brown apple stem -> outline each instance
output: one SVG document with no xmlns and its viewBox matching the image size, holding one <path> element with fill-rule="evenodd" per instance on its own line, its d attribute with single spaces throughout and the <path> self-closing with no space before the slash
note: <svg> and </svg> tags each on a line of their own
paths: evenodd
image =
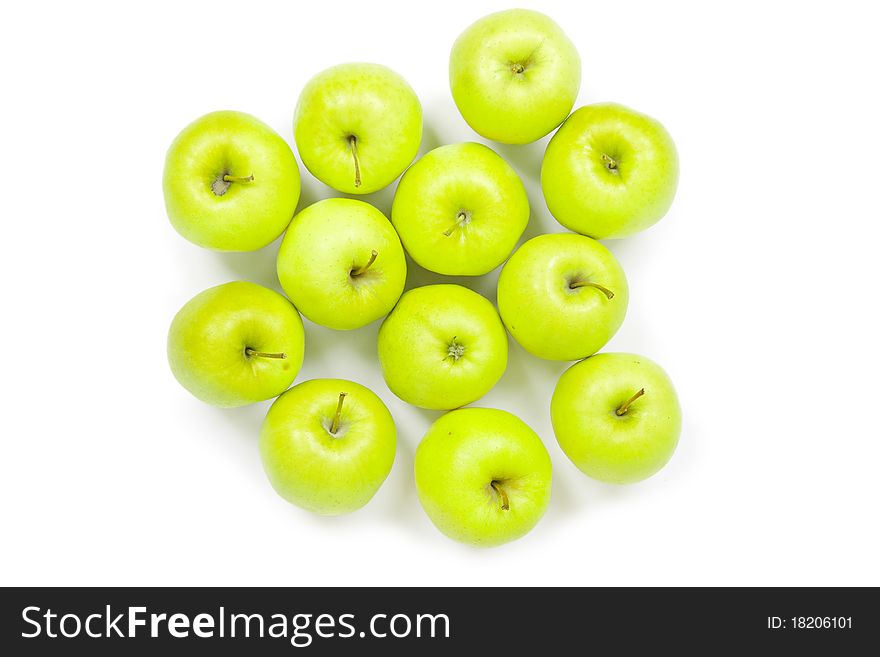
<svg viewBox="0 0 880 657">
<path fill-rule="evenodd" d="M 509 499 L 504 489 L 500 486 L 499 482 L 493 480 L 491 483 L 491 487 L 496 491 L 501 498 L 501 508 L 506 511 L 509 510 Z"/>
<path fill-rule="evenodd" d="M 615 170 L 619 167 L 617 161 L 606 154 L 603 153 L 601 157 L 606 166 L 610 170 Z"/>
<path fill-rule="evenodd" d="M 361 177 L 357 147 L 357 137 L 351 134 L 348 138 L 349 145 L 353 156 L 355 172 L 355 186 L 356 188 L 361 186 Z"/>
<path fill-rule="evenodd" d="M 372 249 L 370 257 L 368 261 L 365 265 L 352 270 L 351 269 L 350 276 L 355 277 L 359 276 L 365 273 L 375 261 L 378 255 L 378 251 Z"/>
<path fill-rule="evenodd" d="M 642 388 L 621 405 L 616 411 L 616 416 L 623 416 L 628 410 L 630 405 L 639 398 L 645 394 L 645 390 L 646 389 Z"/>
<path fill-rule="evenodd" d="M 335 435 L 339 427 L 344 399 L 347 394 L 348 393 L 342 392 L 339 395 L 338 403 L 335 415 L 330 428 L 330 433 Z"/>
<path fill-rule="evenodd" d="M 268 358 L 275 359 L 286 359 L 286 354 L 282 352 L 270 353 L 257 351 L 249 347 L 245 349 L 246 356 L 251 357 Z"/>
<path fill-rule="evenodd" d="M 606 297 L 610 300 L 614 297 L 614 293 L 607 288 L 597 283 L 592 282 L 588 281 L 574 281 L 569 284 L 569 289 L 574 289 L 582 287 L 593 287 L 599 290 L 604 293 Z"/>
<path fill-rule="evenodd" d="M 253 173 L 248 176 L 235 176 L 227 174 L 223 176 L 223 181 L 231 183 L 235 182 L 239 183 L 244 182 L 250 182 L 254 180 Z"/>
<path fill-rule="evenodd" d="M 465 211 L 461 211 L 457 214 L 456 221 L 450 228 L 446 230 L 443 234 L 448 237 L 459 227 L 468 222 L 468 215 Z"/>
</svg>

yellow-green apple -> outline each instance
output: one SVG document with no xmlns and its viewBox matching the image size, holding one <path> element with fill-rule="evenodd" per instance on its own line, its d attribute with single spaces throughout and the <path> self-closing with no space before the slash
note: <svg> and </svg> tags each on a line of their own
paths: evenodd
<svg viewBox="0 0 880 657">
<path fill-rule="evenodd" d="M 406 260 L 398 236 L 390 222 L 379 210 L 361 200 L 334 198 L 320 201 L 299 212 L 289 226 L 278 253 L 277 270 L 282 287 L 295 306 L 313 322 L 335 329 L 354 329 L 376 320 L 389 312 L 403 292 L 406 276 Z"/>
<path fill-rule="evenodd" d="M 466 408 L 447 413 L 434 422 L 417 448 L 414 467 L 417 491 L 421 504 L 434 525 L 445 535 L 455 540 L 481 547 L 497 546 L 524 536 L 537 524 L 547 508 L 551 493 L 552 467 L 549 455 L 541 440 L 530 427 L 517 417 L 505 411 L 485 408 Z"/>
<path fill-rule="evenodd" d="M 656 473 L 669 461 L 678 443 L 681 427 L 681 411 L 677 395 L 672 383 L 660 366 L 644 356 L 625 353 L 601 353 L 575 364 L 562 375 L 554 391 L 551 403 L 551 418 L 555 434 L 561 448 L 578 468 L 591 477 L 601 481 L 621 484 L 641 481 Z"/>
<path fill-rule="evenodd" d="M 498 280 L 497 297 L 499 312 L 506 327 L 523 348 L 538 357 L 554 360 L 575 360 L 594 354 L 611 339 L 623 322 L 628 305 L 628 287 L 624 271 L 612 253 L 600 243 L 588 237 L 568 233 L 543 235 L 530 239 L 518 249 L 504 266 Z"/>
<path fill-rule="evenodd" d="M 220 251 L 251 251 L 265 246 L 281 235 L 294 214 L 300 193 L 300 179 L 296 160 L 288 144 L 268 126 L 251 115 L 233 111 L 218 111 L 200 117 L 183 129 L 167 151 L 163 179 L 164 197 L 168 216 L 175 229 L 184 237 L 197 245 Z"/>
<path fill-rule="evenodd" d="M 270 408 L 261 431 L 260 450 L 265 471 L 272 486 L 281 497 L 291 503 L 320 515 L 337 515 L 352 512 L 366 505 L 382 485 L 390 471 L 395 457 L 396 431 L 392 416 L 380 398 L 367 388 L 351 381 L 338 379 L 315 379 L 298 384 L 279 397 Z"/>
<path fill-rule="evenodd" d="M 523 183 L 513 169 L 490 148 L 478 143 L 461 143 L 435 148 L 408 169 L 399 183 L 393 202 L 391 218 L 408 253 L 423 268 L 446 275 L 482 275 L 497 267 L 508 257 L 528 223 L 529 203 Z"/>
<path fill-rule="evenodd" d="M 560 124 L 572 109 L 580 87 L 581 69 L 579 56 L 574 45 L 558 25 L 543 13 L 525 9 L 512 9 L 485 16 L 466 29 L 453 44 L 449 64 L 450 85 L 454 100 L 465 121 L 479 134 L 491 140 L 512 144 L 522 144 L 532 142 L 546 135 Z"/>
<path fill-rule="evenodd" d="M 398 74 L 383 65 L 363 63 L 350 63 L 329 68 L 315 75 L 302 90 L 295 110 L 294 134 L 299 154 L 308 170 L 318 179 L 338 191 L 354 194 L 365 194 L 384 188 L 401 174 L 417 155 L 422 133 L 422 111 L 418 98 L 407 82 Z"/>
<path fill-rule="evenodd" d="M 423 408 L 446 410 L 459 407 L 479 399 L 495 385 L 506 369 L 508 348 L 506 332 L 494 307 L 484 296 L 458 285 L 442 284 L 419 287 L 406 292 L 381 326 L 378 335 L 378 355 L 385 380 L 392 392 L 404 401 Z"/>
<path fill-rule="evenodd" d="M 598 239 L 625 237 L 652 226 L 666 214 L 674 200 L 678 179 L 678 158 L 675 144 L 666 129 L 655 119 L 618 104 L 606 103 L 581 107 L 569 117 L 548 144 L 542 164 L 541 181 L 544 196 L 549 210 L 562 225 L 576 232 Z"/>
<path fill-rule="evenodd" d="M 171 323 L 167 344 L 169 362 L 174 375 L 184 388 L 203 401 L 221 407 L 235 407 L 275 397 L 290 386 L 302 365 L 304 350 L 304 334 L 302 322 L 296 308 L 283 296 L 267 288 L 248 282 L 236 281 L 210 288 L 195 296 L 182 307 Z"/>
</svg>

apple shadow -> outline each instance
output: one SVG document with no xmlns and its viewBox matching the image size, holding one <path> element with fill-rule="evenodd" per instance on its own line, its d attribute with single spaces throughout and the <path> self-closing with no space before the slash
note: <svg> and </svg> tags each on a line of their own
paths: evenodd
<svg viewBox="0 0 880 657">
<path fill-rule="evenodd" d="M 250 281 L 280 292 L 281 288 L 277 276 L 276 261 L 282 238 L 280 237 L 267 246 L 255 251 L 243 252 L 218 252 L 217 257 L 236 280 Z"/>
<path fill-rule="evenodd" d="M 536 191 L 527 187 L 526 190 L 530 208 L 530 216 L 529 221 L 518 242 L 516 248 L 518 248 L 527 241 L 535 237 L 545 234 L 568 232 L 562 225 L 557 222 L 546 207 L 540 187 Z"/>
<path fill-rule="evenodd" d="M 207 407 L 208 412 L 220 420 L 224 428 L 229 428 L 230 432 L 251 444 L 256 446 L 258 442 L 261 428 L 269 408 L 275 399 L 268 400 L 236 408 L 222 408 L 210 406 Z"/>
<path fill-rule="evenodd" d="M 544 154 L 548 140 L 544 138 L 530 144 L 516 145 L 493 142 L 491 147 L 518 171 L 521 177 L 527 182 L 540 185 L 540 172 Z"/>
<path fill-rule="evenodd" d="M 338 193 L 331 188 L 315 178 L 306 170 L 301 180 L 301 188 L 300 197 L 295 214 L 297 214 L 307 207 L 321 200 L 334 196 Z"/>
<path fill-rule="evenodd" d="M 493 304 L 496 295 L 497 275 L 500 267 L 482 276 L 447 276 L 430 271 L 420 266 L 407 254 L 407 277 L 405 287 L 405 291 L 428 285 L 443 284 L 457 284 L 471 289 L 488 298 Z"/>
<path fill-rule="evenodd" d="M 509 336 L 508 366 L 498 385 L 503 388 L 511 388 L 510 392 L 517 397 L 522 397 L 521 401 L 531 407 L 544 409 L 549 414 L 549 399 L 541 400 L 539 395 L 535 396 L 534 391 L 547 389 L 547 383 L 552 384 L 551 389 L 564 371 L 571 366 L 574 362 L 548 360 L 542 359 L 529 353 L 516 342 L 513 338 Z"/>
<path fill-rule="evenodd" d="M 423 131 L 421 145 L 417 156 L 416 161 L 429 152 L 447 143 L 440 136 L 438 132 L 426 118 L 423 124 Z"/>
<path fill-rule="evenodd" d="M 609 249 L 622 264 L 627 261 L 643 262 L 654 255 L 655 249 L 650 243 L 654 241 L 649 237 L 645 239 L 642 232 L 624 239 L 603 239 L 599 241 Z"/>
<path fill-rule="evenodd" d="M 682 427 L 678 445 L 669 462 L 661 472 L 670 472 L 670 477 L 674 477 L 676 481 L 683 482 L 688 473 L 698 471 L 697 464 L 701 443 L 693 438 L 702 434 L 697 428 L 691 415 L 683 412 L 682 419 Z M 682 401 L 682 407 L 686 409 L 686 404 Z"/>
<path fill-rule="evenodd" d="M 512 165 L 519 175 L 523 182 L 530 207 L 530 217 L 527 225 L 517 244 L 517 248 L 530 239 L 543 234 L 560 232 L 565 229 L 553 218 L 546 206 L 540 181 L 540 170 L 544 152 L 549 138 L 545 137 L 539 141 L 523 145 L 492 144 L 501 156 Z"/>
<path fill-rule="evenodd" d="M 315 376 L 351 379 L 358 376 L 357 381 L 369 387 L 376 373 L 371 371 L 376 369 L 378 331 L 381 324 L 381 319 L 357 329 L 342 331 L 320 326 L 303 317 L 306 345 L 308 352 L 308 360 L 304 362 L 303 371 Z M 343 371 L 338 370 L 340 362 L 346 366 Z"/>
<path fill-rule="evenodd" d="M 414 460 L 416 447 L 422 436 L 404 435 L 398 432 L 397 441 L 397 450 L 393 470 L 383 486 L 382 491 L 382 505 L 377 511 L 384 521 L 406 528 L 422 513 L 416 490 L 414 475 Z"/>
</svg>

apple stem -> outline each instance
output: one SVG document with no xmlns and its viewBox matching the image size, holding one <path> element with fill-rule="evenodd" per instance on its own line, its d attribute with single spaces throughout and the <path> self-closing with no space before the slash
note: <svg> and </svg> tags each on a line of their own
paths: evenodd
<svg viewBox="0 0 880 657">
<path fill-rule="evenodd" d="M 509 510 L 509 498 L 504 490 L 497 481 L 493 480 L 490 485 L 497 492 L 501 499 L 502 504 L 501 508 L 506 511 Z"/>
<path fill-rule="evenodd" d="M 569 289 L 576 289 L 582 287 L 593 287 L 599 290 L 604 293 L 606 297 L 610 300 L 614 297 L 614 293 L 607 288 L 597 283 L 592 282 L 588 281 L 574 281 L 569 284 Z"/>
<path fill-rule="evenodd" d="M 343 405 L 344 399 L 348 393 L 340 392 L 338 402 L 335 415 L 330 428 L 330 433 L 335 435 L 338 431 L 341 417 L 341 413 Z"/>
<path fill-rule="evenodd" d="M 282 352 L 272 353 L 257 351 L 249 347 L 248 346 L 245 350 L 246 355 L 249 357 L 255 357 L 277 359 L 286 359 L 286 354 Z"/>
<path fill-rule="evenodd" d="M 231 183 L 234 182 L 250 182 L 254 180 L 253 174 L 246 176 L 235 176 L 227 174 L 223 176 L 223 181 Z"/>
<path fill-rule="evenodd" d="M 618 166 L 617 161 L 606 154 L 603 153 L 601 157 L 607 168 L 612 171 L 617 170 Z"/>
<path fill-rule="evenodd" d="M 646 389 L 642 388 L 626 401 L 615 411 L 617 416 L 623 416 L 628 410 L 630 405 L 636 400 L 645 394 L 645 390 Z"/>
<path fill-rule="evenodd" d="M 468 211 L 460 210 L 457 215 L 456 221 L 450 228 L 446 230 L 443 234 L 448 237 L 459 227 L 468 223 L 470 218 Z"/>
<path fill-rule="evenodd" d="M 355 175 L 355 187 L 357 188 L 361 186 L 361 177 L 357 147 L 357 137 L 354 135 L 349 135 L 348 140 L 354 161 Z"/>
<path fill-rule="evenodd" d="M 372 249 L 370 257 L 368 261 L 365 265 L 352 270 L 351 269 L 350 276 L 355 277 L 359 276 L 365 273 L 375 261 L 378 255 L 378 251 Z"/>
</svg>

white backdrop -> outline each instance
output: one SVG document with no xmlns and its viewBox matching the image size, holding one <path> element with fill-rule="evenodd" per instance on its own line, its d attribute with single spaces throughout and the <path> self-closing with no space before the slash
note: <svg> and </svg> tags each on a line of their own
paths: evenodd
<svg viewBox="0 0 880 657">
<path fill-rule="evenodd" d="M 415 446 L 437 413 L 415 409 L 394 398 L 383 382 L 374 352 L 378 323 L 344 335 L 306 322 L 307 357 L 298 379 L 348 377 L 375 390 L 391 409 L 399 429 L 397 463 L 369 506 L 347 517 L 317 518 L 280 500 L 264 478 L 257 449 L 258 430 L 269 403 L 225 411 L 198 403 L 174 381 L 164 356 L 167 326 L 179 306 L 205 287 L 240 278 L 277 288 L 274 244 L 256 253 L 217 255 L 179 238 L 165 218 L 161 187 L 164 151 L 179 129 L 198 115 L 217 109 L 242 109 L 268 121 L 292 146 L 292 112 L 299 90 L 312 73 L 351 60 L 377 61 L 398 70 L 421 96 L 426 120 L 422 152 L 442 143 L 479 139 L 458 114 L 448 90 L 447 61 L 452 41 L 469 23 L 506 2 L 250 2 L 216 0 L 186 3 L 19 3 L 6 7 L 0 28 L 2 193 L 3 377 L 0 575 L 1 584 L 382 585 L 880 584 L 878 525 L 878 281 L 878 115 L 876 18 L 866 2 L 519 2 L 551 14 L 578 46 L 584 67 L 579 104 L 613 99 L 655 115 L 677 141 L 683 170 L 674 208 L 657 227 L 625 241 L 607 242 L 628 273 L 631 290 L 628 318 L 606 350 L 638 351 L 662 363 L 679 388 L 685 419 L 679 450 L 664 471 L 639 486 L 617 487 L 591 482 L 564 458 L 551 432 L 548 407 L 552 388 L 566 364 L 538 361 L 511 342 L 510 364 L 499 385 L 476 405 L 513 410 L 542 436 L 554 461 L 553 501 L 543 521 L 522 541 L 484 552 L 450 542 L 435 530 L 418 505 L 411 471 Z M 525 180 L 533 210 L 526 237 L 562 229 L 546 211 L 538 180 L 545 141 L 522 147 L 494 145 Z M 300 207 L 333 194 L 301 168 L 304 186 Z M 411 265 L 408 288 L 442 279 Z M 497 272 L 469 282 L 493 300 Z M 394 187 L 367 198 L 387 214 Z"/>
</svg>

